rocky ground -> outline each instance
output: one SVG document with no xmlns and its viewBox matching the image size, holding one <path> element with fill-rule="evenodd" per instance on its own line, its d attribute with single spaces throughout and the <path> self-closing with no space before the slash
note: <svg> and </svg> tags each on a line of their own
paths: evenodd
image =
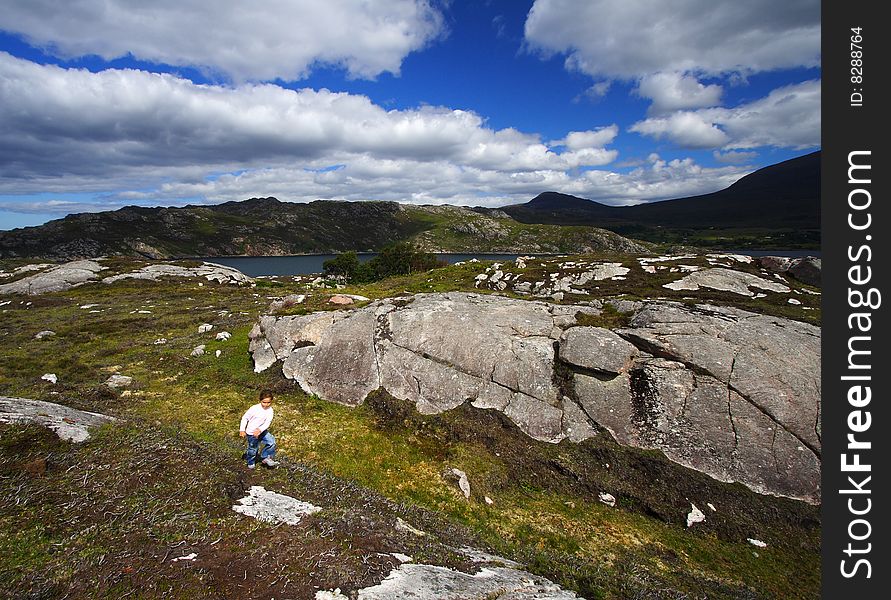
<svg viewBox="0 0 891 600">
<path fill-rule="evenodd" d="M 802 451 L 819 457 L 819 431 L 803 411 L 799 424 L 740 379 L 746 337 L 781 326 L 788 335 L 811 336 L 819 319 L 819 288 L 794 276 L 791 263 L 752 263 L 725 256 L 641 257 L 599 255 L 459 265 L 357 288 L 338 289 L 319 278 L 242 279 L 193 262 L 178 269 L 119 259 L 98 261 L 85 277 L 70 280 L 53 265 L 0 264 L 1 295 L 0 412 L 0 584 L 9 597 L 165 597 L 349 598 L 401 597 L 389 587 L 405 581 L 414 590 L 451 585 L 457 598 L 529 597 L 642 598 L 816 598 L 819 592 L 819 492 L 765 489 L 741 476 L 748 464 L 738 446 L 748 446 L 775 458 Z M 297 319 L 310 339 L 296 340 L 289 355 L 306 356 L 322 350 L 322 339 L 338 340 L 329 328 L 364 326 L 373 355 L 388 343 L 391 358 L 405 352 L 423 362 L 435 362 L 445 344 L 411 308 L 436 310 L 436 298 L 478 304 L 476 315 L 534 307 L 513 355 L 550 357 L 551 377 L 528 377 L 541 363 L 529 362 L 512 372 L 498 359 L 484 378 L 463 368 L 466 389 L 482 390 L 471 375 L 513 395 L 499 408 L 499 391 L 483 403 L 473 394 L 429 396 L 423 369 L 381 369 L 381 389 L 354 389 L 350 408 L 304 392 L 301 383 L 320 395 L 361 360 L 323 376 L 292 365 L 300 383 L 285 377 L 278 365 L 257 373 L 248 346 L 260 347 L 262 324 Z M 284 468 L 249 472 L 242 467 L 237 420 L 263 386 L 277 391 L 275 424 Z M 115 417 L 83 441 L 64 441 L 49 429 L 8 417 L 18 397 Z M 321 508 L 290 523 L 265 522 L 237 511 L 258 488 Z M 649 398 L 642 415 L 656 418 L 620 420 L 584 397 L 586 382 L 626 382 L 630 410 Z M 733 445 L 734 460 L 711 470 L 689 457 L 690 441 L 702 434 Z M 719 351 L 680 343 L 678 327 L 695 327 L 739 362 L 722 371 Z M 722 393 L 730 430 L 693 408 L 715 406 Z M 522 415 L 548 413 L 544 405 L 562 411 L 558 427 L 539 425 Z M 511 329 L 505 340 L 517 338 L 507 317 L 477 320 L 473 327 Z M 33 276 L 42 274 L 72 287 L 37 293 Z M 590 344 L 613 348 L 606 363 L 589 364 Z M 733 411 L 737 405 L 763 408 L 743 424 Z M 775 462 L 777 475 L 807 474 L 807 470 Z M 468 365 L 482 364 L 489 348 L 481 341 Z M 805 450 L 777 445 L 781 429 Z M 799 371 L 807 377 L 809 350 L 800 350 Z M 523 413 L 521 394 L 544 404 Z M 783 381 L 757 362 L 757 352 L 745 364 Z M 77 413 L 64 413 L 61 424 L 77 425 Z"/>
</svg>

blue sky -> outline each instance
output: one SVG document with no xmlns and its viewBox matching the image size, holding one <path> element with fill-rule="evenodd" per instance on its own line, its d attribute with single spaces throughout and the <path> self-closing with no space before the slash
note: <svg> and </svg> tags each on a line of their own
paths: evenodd
<svg viewBox="0 0 891 600">
<path fill-rule="evenodd" d="M 611 204 L 630 204 L 716 191 L 755 169 L 820 149 L 820 5 L 819 1 L 639 0 L 494 0 L 487 2 L 404 0 L 274 0 L 262 1 L 118 0 L 11 0 L 0 14 L 0 229 L 34 225 L 75 212 L 113 210 L 125 205 L 166 206 L 215 203 L 272 195 L 287 201 L 330 199 L 497 206 L 527 201 L 542 191 L 555 190 Z"/>
</svg>

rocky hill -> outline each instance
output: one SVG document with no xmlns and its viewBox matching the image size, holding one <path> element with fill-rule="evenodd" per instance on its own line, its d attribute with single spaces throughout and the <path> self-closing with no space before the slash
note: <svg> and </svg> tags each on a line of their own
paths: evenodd
<svg viewBox="0 0 891 600">
<path fill-rule="evenodd" d="M 241 597 L 340 600 L 411 598 L 487 600 L 498 597 L 563 598 L 708 598 L 712 600 L 808 599 L 820 596 L 819 262 L 721 254 L 641 255 L 603 254 L 468 262 L 353 287 L 317 277 L 248 278 L 234 270 L 194 261 L 160 262 L 116 257 L 57 264 L 0 261 L 0 544 L 0 588 L 11 597 L 125 597 L 134 590 L 149 599 Z M 246 469 L 237 429 L 240 416 L 265 388 L 273 389 L 279 469 Z"/>
<path fill-rule="evenodd" d="M 493 252 L 516 253 L 537 252 L 646 251 L 644 246 L 611 232 L 587 226 L 577 227 L 519 223 L 503 213 L 482 214 L 463 207 L 435 207 L 403 205 L 395 202 L 349 202 L 319 201 L 308 203 L 282 202 L 274 198 L 254 198 L 241 202 L 228 202 L 220 205 L 173 208 L 126 207 L 116 211 L 76 214 L 38 226 L 0 232 L 0 258 L 35 258 L 66 260 L 118 255 L 158 259 L 203 256 L 252 256 L 342 252 L 347 250 L 374 251 L 397 241 L 414 241 L 426 249 L 444 252 Z"/>
<path fill-rule="evenodd" d="M 644 240 L 693 243 L 698 245 L 731 248 L 819 248 L 821 152 L 816 152 L 760 169 L 742 178 L 724 190 L 705 195 L 653 202 L 632 206 L 610 206 L 582 198 L 555 192 L 545 192 L 526 203 L 504 207 L 499 209 L 524 223 L 568 224 L 596 226 Z"/>
</svg>

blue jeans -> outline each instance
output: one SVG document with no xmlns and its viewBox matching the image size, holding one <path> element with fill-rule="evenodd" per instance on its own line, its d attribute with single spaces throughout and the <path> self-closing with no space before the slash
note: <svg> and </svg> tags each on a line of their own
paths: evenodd
<svg viewBox="0 0 891 600">
<path fill-rule="evenodd" d="M 247 450 L 246 457 L 248 466 L 255 464 L 257 455 L 260 447 L 261 441 L 264 445 L 263 449 L 260 453 L 260 460 L 270 457 L 274 457 L 276 450 L 276 441 L 272 434 L 267 430 L 256 436 L 249 434 L 246 436 L 247 442 Z"/>
</svg>

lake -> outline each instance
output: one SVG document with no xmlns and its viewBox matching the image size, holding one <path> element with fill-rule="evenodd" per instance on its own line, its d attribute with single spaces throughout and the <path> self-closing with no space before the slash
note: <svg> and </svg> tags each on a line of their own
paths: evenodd
<svg viewBox="0 0 891 600">
<path fill-rule="evenodd" d="M 278 275 L 298 275 L 322 273 L 324 261 L 336 258 L 336 254 L 321 254 L 317 255 L 268 256 L 260 257 L 210 257 L 201 259 L 211 262 L 234 268 L 251 277 Z M 513 261 L 520 255 L 516 254 L 436 254 L 437 258 L 445 261 L 450 264 L 469 260 L 475 258 L 479 260 Z M 359 260 L 364 262 L 376 256 L 376 253 L 359 253 Z"/>
<path fill-rule="evenodd" d="M 322 273 L 324 261 L 337 257 L 335 253 L 310 255 L 243 257 L 209 257 L 201 259 L 234 268 L 251 277 L 282 275 L 280 276 Z M 820 256 L 820 251 L 794 250 L 715 250 L 714 253 L 730 253 L 754 256 L 778 256 L 789 257 Z M 512 261 L 521 255 L 515 254 L 436 254 L 436 256 L 450 264 L 469 260 L 475 258 L 479 260 Z M 359 260 L 364 262 L 376 256 L 376 253 L 359 253 Z"/>
</svg>

